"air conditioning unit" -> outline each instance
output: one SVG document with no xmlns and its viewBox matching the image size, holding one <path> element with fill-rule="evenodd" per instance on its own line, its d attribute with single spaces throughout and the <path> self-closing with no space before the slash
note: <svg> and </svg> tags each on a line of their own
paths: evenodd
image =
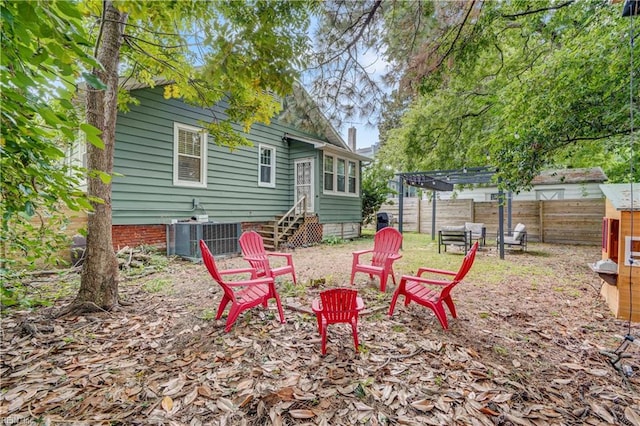
<svg viewBox="0 0 640 426">
<path fill-rule="evenodd" d="M 238 240 L 241 233 L 241 227 L 240 223 L 208 223 L 187 222 L 183 223 L 175 223 L 167 225 L 167 256 L 175 255 L 192 260 L 197 260 L 201 259 L 201 255 L 199 247 L 199 240 L 204 240 L 211 252 L 214 256 L 227 255 L 237 255 L 240 251 Z"/>
</svg>

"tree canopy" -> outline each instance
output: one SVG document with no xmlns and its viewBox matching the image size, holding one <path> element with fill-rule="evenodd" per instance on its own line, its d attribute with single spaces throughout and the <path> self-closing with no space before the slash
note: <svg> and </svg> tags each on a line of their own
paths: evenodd
<svg viewBox="0 0 640 426">
<path fill-rule="evenodd" d="M 333 2 L 327 20 L 339 15 L 349 22 L 340 22 L 341 33 L 351 38 L 333 39 L 334 50 L 353 60 L 357 49 L 364 51 L 374 46 L 390 64 L 386 80 L 397 84 L 393 101 L 386 102 L 386 119 L 380 124 L 383 147 L 380 156 L 382 162 L 398 170 L 409 171 L 461 168 L 465 166 L 495 166 L 507 187 L 517 190 L 527 186 L 542 168 L 603 166 L 611 181 L 639 180 L 640 172 L 631 177 L 629 163 L 640 159 L 638 152 L 631 158 L 630 138 L 632 134 L 630 91 L 634 97 L 634 128 L 638 129 L 638 67 L 632 67 L 629 20 L 621 16 L 621 9 L 604 1 L 551 1 L 475 2 L 360 2 L 356 5 L 340 1 Z M 342 90 L 337 82 L 330 90 L 348 97 L 349 89 Z M 375 29 L 367 32 L 358 28 L 365 21 Z M 369 80 L 362 78 L 360 87 L 365 93 Z M 328 81 L 338 82 L 341 73 L 334 73 Z M 630 88 L 631 71 L 635 84 Z"/>
<path fill-rule="evenodd" d="M 78 79 L 84 76 L 91 79 L 86 70 L 97 65 L 96 60 L 84 50 L 91 44 L 84 26 L 84 19 L 79 9 L 71 3 L 62 1 L 36 3 L 3 0 L 0 5 L 2 53 L 0 59 L 2 112 L 0 120 L 0 209 L 2 216 L 2 227 L 0 231 L 0 274 L 3 283 L 2 292 L 4 304 L 16 303 L 20 296 L 12 286 L 12 279 L 23 267 L 36 265 L 36 261 L 50 259 L 60 252 L 56 248 L 63 238 L 59 230 L 65 226 L 65 217 L 57 212 L 63 207 L 75 210 L 90 208 L 86 195 L 78 186 L 80 172 L 64 161 L 69 142 L 75 139 L 80 128 L 93 134 L 90 127 L 81 124 L 73 100 Z"/>
</svg>

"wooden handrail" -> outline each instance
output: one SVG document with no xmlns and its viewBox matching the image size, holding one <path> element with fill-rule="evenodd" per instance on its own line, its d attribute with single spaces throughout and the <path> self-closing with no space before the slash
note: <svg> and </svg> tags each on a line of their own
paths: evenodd
<svg viewBox="0 0 640 426">
<path fill-rule="evenodd" d="M 306 202 L 306 196 L 303 196 L 293 205 L 291 209 L 282 216 L 281 219 L 276 222 L 274 229 L 274 247 L 277 251 L 279 243 L 280 235 L 284 235 L 297 221 L 301 216 L 306 216 L 307 211 Z M 301 214 L 293 212 L 299 211 L 301 204 L 302 205 Z M 294 216 L 293 221 L 288 219 L 293 215 Z M 285 226 L 284 221 L 289 220 Z M 280 231 L 280 226 L 282 228 Z"/>
</svg>

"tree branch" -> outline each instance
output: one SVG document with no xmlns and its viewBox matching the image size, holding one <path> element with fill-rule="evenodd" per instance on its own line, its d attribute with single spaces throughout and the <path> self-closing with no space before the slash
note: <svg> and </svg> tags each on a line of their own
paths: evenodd
<svg viewBox="0 0 640 426">
<path fill-rule="evenodd" d="M 605 135 L 590 137 L 568 137 L 562 141 L 557 145 L 552 146 L 547 149 L 542 150 L 541 153 L 545 155 L 553 151 L 562 146 L 567 146 L 578 142 L 585 141 L 594 141 L 611 138 L 612 136 L 616 136 L 628 134 L 632 132 L 629 130 L 625 131 L 622 131 L 610 133 Z"/>
<path fill-rule="evenodd" d="M 465 16 L 453 41 L 446 52 L 440 59 L 436 66 L 432 69 L 436 69 L 440 67 L 444 61 L 449 55 L 453 50 L 453 49 L 461 35 L 463 29 L 475 5 L 475 0 L 472 0 L 470 5 Z"/>
<path fill-rule="evenodd" d="M 155 43 L 135 36 L 129 35 L 124 35 L 125 39 L 131 39 L 139 41 L 153 46 L 160 47 L 166 49 L 175 49 L 187 47 L 187 46 L 179 44 L 180 45 L 171 46 L 167 46 L 159 43 Z"/>
<path fill-rule="evenodd" d="M 373 19 L 378 8 L 380 7 L 382 0 L 377 0 L 367 14 L 365 19 L 360 28 L 356 33 L 352 39 L 346 46 L 329 58 L 318 64 L 318 66 L 322 66 L 332 62 L 345 53 L 351 50 L 362 38 L 365 30 Z M 348 28 L 343 31 L 343 35 L 347 33 L 351 29 L 355 28 L 357 24 L 355 24 L 349 28 Z M 343 38 L 339 37 L 338 39 Z"/>
<path fill-rule="evenodd" d="M 568 6 L 574 2 L 574 0 L 570 0 L 560 5 L 526 11 L 514 14 L 506 15 L 500 15 L 504 18 L 509 19 L 513 19 L 533 14 L 540 13 L 552 10 L 557 10 L 564 7 Z"/>
</svg>

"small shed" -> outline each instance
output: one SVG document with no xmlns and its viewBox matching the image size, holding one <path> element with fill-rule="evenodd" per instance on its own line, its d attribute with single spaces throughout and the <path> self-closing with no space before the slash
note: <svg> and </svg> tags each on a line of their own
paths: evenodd
<svg viewBox="0 0 640 426">
<path fill-rule="evenodd" d="M 602 223 L 602 260 L 589 266 L 604 280 L 601 290 L 602 295 L 617 318 L 640 323 L 640 183 L 614 184 L 599 185 L 606 198 L 605 207 L 605 216 Z"/>
</svg>

